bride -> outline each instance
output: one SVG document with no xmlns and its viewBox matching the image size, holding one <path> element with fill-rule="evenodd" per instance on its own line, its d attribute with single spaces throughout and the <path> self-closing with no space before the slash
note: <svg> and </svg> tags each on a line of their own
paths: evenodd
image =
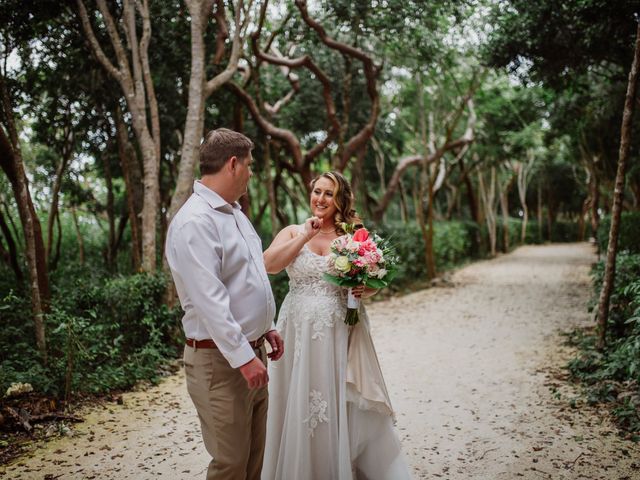
<svg viewBox="0 0 640 480">
<path fill-rule="evenodd" d="M 350 185 L 339 172 L 327 172 L 314 179 L 311 184 L 310 208 L 313 216 L 300 225 L 291 225 L 280 231 L 263 255 L 268 273 L 276 273 L 286 268 L 290 280 L 288 293 L 281 307 L 276 328 L 284 340 L 286 353 L 278 364 L 269 364 L 269 403 L 266 446 L 262 476 L 262 480 L 342 480 L 347 479 L 394 480 L 411 478 L 392 424 L 394 419 L 388 395 L 370 335 L 368 318 L 362 306 L 359 312 L 360 322 L 351 328 L 344 323 L 346 312 L 346 290 L 324 281 L 331 241 L 344 234 L 340 223 L 359 224 L 360 220 L 353 209 L 353 197 Z M 376 292 L 361 286 L 353 289 L 354 296 L 361 297 L 371 296 Z"/>
</svg>

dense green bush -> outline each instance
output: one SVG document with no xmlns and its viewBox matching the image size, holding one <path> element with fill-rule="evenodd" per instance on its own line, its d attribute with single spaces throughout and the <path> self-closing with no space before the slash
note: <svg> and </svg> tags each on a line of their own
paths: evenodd
<svg viewBox="0 0 640 480">
<path fill-rule="evenodd" d="M 419 226 L 415 222 L 409 223 L 388 223 L 376 230 L 382 237 L 389 238 L 395 247 L 400 260 L 399 273 L 393 284 L 395 288 L 406 286 L 424 277 L 426 271 L 425 252 L 422 234 Z M 477 225 L 472 222 L 450 221 L 446 222 L 434 222 L 434 250 L 436 269 L 440 271 L 451 267 L 464 261 L 477 256 L 476 236 L 478 231 Z"/>
<path fill-rule="evenodd" d="M 525 244 L 539 244 L 546 241 L 557 242 L 574 242 L 579 241 L 579 226 L 577 222 L 566 220 L 557 220 L 552 226 L 550 239 L 546 223 L 542 227 L 542 231 L 540 230 L 537 219 L 528 219 L 525 235 Z M 521 239 L 522 219 L 518 218 L 510 217 L 507 226 L 509 234 L 509 251 L 522 244 Z M 504 252 L 504 225 L 501 217 L 498 217 L 496 225 L 496 248 L 498 252 Z M 482 246 L 478 256 L 483 256 L 488 253 L 489 237 L 487 226 L 484 223 L 480 229 L 482 238 Z"/>
<path fill-rule="evenodd" d="M 603 401 L 614 403 L 614 414 L 619 421 L 620 426 L 632 432 L 640 432 L 640 335 L 640 254 L 619 253 L 616 264 L 616 276 L 610 302 L 606 349 L 601 352 L 595 349 L 595 333 L 585 334 L 577 330 L 572 334 L 572 342 L 580 348 L 577 357 L 569 363 L 569 368 L 574 377 L 582 381 L 587 386 L 589 399 L 594 402 Z M 594 307 L 602 286 L 604 270 L 604 260 L 595 266 L 593 273 L 594 297 Z"/>
<path fill-rule="evenodd" d="M 579 240 L 579 225 L 577 222 L 569 220 L 556 220 L 553 224 L 551 230 L 551 237 L 549 240 L 552 242 L 575 242 Z"/>
<path fill-rule="evenodd" d="M 626 250 L 633 253 L 640 253 L 640 212 L 623 212 L 621 216 L 618 243 L 618 251 Z M 605 252 L 607 248 L 611 220 L 610 215 L 602 218 L 598 228 L 597 237 L 598 244 L 601 251 Z"/>
<path fill-rule="evenodd" d="M 635 304 L 638 300 L 633 286 L 640 281 L 640 254 L 631 254 L 627 252 L 620 252 L 617 257 L 614 286 L 610 298 L 609 325 L 609 332 L 612 336 L 617 338 L 626 336 L 629 331 L 629 327 L 627 323 L 628 319 L 632 317 L 635 309 Z M 602 286 L 606 261 L 602 260 L 595 265 L 592 273 L 593 277 L 594 299 L 597 299 Z"/>
<path fill-rule="evenodd" d="M 46 317 L 49 359 L 48 367 L 43 367 L 34 346 L 34 334 L 27 300 L 14 294 L 6 295 L 0 306 L 5 327 L 0 332 L 0 343 L 3 347 L 0 362 L 0 387 L 4 390 L 13 382 L 28 382 L 39 392 L 60 396 L 64 394 L 66 375 L 71 374 L 71 391 L 77 393 L 95 393 L 131 386 L 139 380 L 157 378 L 161 364 L 175 357 L 180 340 L 179 309 L 169 310 L 162 300 L 167 281 L 163 275 L 135 274 L 137 275 L 99 279 L 81 276 L 68 281 L 64 289 L 56 288 L 52 310 Z"/>
</svg>

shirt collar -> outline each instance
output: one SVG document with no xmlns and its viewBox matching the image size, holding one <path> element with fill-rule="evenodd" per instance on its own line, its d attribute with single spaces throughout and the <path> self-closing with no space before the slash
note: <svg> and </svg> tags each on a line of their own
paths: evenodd
<svg viewBox="0 0 640 480">
<path fill-rule="evenodd" d="M 193 191 L 202 198 L 214 209 L 222 211 L 226 213 L 233 213 L 233 209 L 241 210 L 241 206 L 237 201 L 230 204 L 219 195 L 218 193 L 202 184 L 200 180 L 195 180 Z"/>
</svg>

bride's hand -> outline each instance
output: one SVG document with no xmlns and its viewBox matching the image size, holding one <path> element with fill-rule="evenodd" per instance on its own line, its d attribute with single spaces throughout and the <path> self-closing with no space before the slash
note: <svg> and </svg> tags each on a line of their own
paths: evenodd
<svg viewBox="0 0 640 480">
<path fill-rule="evenodd" d="M 359 285 L 351 288 L 352 294 L 357 298 L 368 298 L 374 295 L 379 290 L 375 289 L 366 287 L 363 285 Z"/>
<path fill-rule="evenodd" d="M 309 240 L 315 236 L 319 232 L 321 227 L 323 223 L 323 220 L 319 218 L 314 216 L 306 220 L 304 226 L 304 234 L 307 240 Z"/>
</svg>

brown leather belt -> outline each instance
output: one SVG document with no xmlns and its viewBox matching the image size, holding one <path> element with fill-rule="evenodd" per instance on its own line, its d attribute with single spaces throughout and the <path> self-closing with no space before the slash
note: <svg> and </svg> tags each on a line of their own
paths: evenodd
<svg viewBox="0 0 640 480">
<path fill-rule="evenodd" d="M 196 349 L 200 348 L 211 349 L 217 349 L 218 347 L 212 339 L 197 340 L 186 338 L 186 345 Z M 260 348 L 264 343 L 266 337 L 263 335 L 256 340 L 249 342 L 250 346 L 254 349 Z"/>
</svg>

